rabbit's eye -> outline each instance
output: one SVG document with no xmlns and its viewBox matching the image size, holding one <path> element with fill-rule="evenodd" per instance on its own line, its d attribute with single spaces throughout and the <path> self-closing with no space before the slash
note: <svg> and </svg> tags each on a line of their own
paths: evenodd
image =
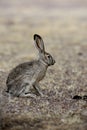
<svg viewBox="0 0 87 130">
<path fill-rule="evenodd" d="M 50 55 L 48 55 L 48 58 L 50 58 Z"/>
</svg>

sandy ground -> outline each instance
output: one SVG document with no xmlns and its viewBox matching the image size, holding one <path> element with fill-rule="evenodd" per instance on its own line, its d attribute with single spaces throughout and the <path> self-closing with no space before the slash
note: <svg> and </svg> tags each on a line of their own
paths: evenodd
<svg viewBox="0 0 87 130">
<path fill-rule="evenodd" d="M 87 8 L 69 9 L 58 9 L 46 10 L 38 8 L 33 8 L 32 10 L 27 8 L 21 9 L 20 8 L 17 10 L 13 10 L 13 12 L 8 12 L 12 10 L 12 9 L 7 10 L 7 13 L 2 13 L 0 10 L 0 70 L 0 127 L 1 130 L 60 130 L 87 130 L 87 100 L 74 100 L 71 98 L 75 95 L 87 95 L 87 36 Z M 8 96 L 5 92 L 6 88 L 6 84 L 5 83 L 10 70 L 14 67 L 20 63 L 31 60 L 37 58 L 37 51 L 34 45 L 33 38 L 33 34 L 38 33 L 43 37 L 47 52 L 50 52 L 56 60 L 56 64 L 53 66 L 48 68 L 46 76 L 43 81 L 41 81 L 40 85 L 43 92 L 45 96 L 43 97 L 37 97 L 37 99 L 27 98 L 16 98 Z"/>
</svg>

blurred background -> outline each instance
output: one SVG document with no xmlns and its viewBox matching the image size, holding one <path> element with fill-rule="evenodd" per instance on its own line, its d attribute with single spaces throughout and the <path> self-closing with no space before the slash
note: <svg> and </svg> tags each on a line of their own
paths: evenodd
<svg viewBox="0 0 87 130">
<path fill-rule="evenodd" d="M 40 34 L 43 37 L 46 42 L 45 44 L 50 52 L 52 51 L 54 55 L 58 55 L 56 53 L 61 45 L 62 44 L 69 43 L 69 44 L 73 43 L 73 44 L 78 42 L 85 44 L 87 37 L 86 39 L 87 33 L 86 29 L 87 27 L 87 0 L 0 0 L 0 58 L 2 61 L 0 65 L 0 68 L 9 70 L 9 67 L 12 67 L 17 62 L 15 61 L 20 62 L 29 58 L 35 57 L 37 55 L 35 54 L 31 54 L 33 47 L 33 34 L 38 33 L 36 34 Z M 9 62 L 8 66 L 6 65 L 7 61 L 9 61 Z M 29 56 L 30 53 L 31 55 Z"/>
<path fill-rule="evenodd" d="M 3 130 L 19 130 L 32 128 L 30 129 L 34 130 L 39 129 L 41 130 L 45 128 L 47 130 L 57 130 L 59 127 L 59 130 L 63 129 L 64 130 L 87 130 L 87 101 L 80 100 L 78 101 L 71 99 L 76 95 L 87 95 L 87 0 L 0 0 L 0 112 Z M 21 63 L 37 58 L 37 54 L 38 52 L 34 45 L 33 36 L 36 33 L 41 35 L 44 41 L 46 50 L 48 52 L 55 58 L 56 64 L 48 69 L 45 77 L 43 81 L 41 81 L 41 88 L 43 92 L 46 97 L 42 98 L 41 97 L 36 100 L 29 98 L 25 99 L 9 97 L 3 94 L 3 90 L 7 89 L 5 81 L 7 78 L 9 72 L 12 68 Z"/>
</svg>

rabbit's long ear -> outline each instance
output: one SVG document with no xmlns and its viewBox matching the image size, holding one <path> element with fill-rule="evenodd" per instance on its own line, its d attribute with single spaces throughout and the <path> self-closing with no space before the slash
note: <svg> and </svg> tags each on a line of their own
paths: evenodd
<svg viewBox="0 0 87 130">
<path fill-rule="evenodd" d="M 45 49 L 43 39 L 41 38 L 42 37 L 37 34 L 34 34 L 34 39 L 36 46 L 39 51 L 40 52 L 45 53 Z"/>
</svg>

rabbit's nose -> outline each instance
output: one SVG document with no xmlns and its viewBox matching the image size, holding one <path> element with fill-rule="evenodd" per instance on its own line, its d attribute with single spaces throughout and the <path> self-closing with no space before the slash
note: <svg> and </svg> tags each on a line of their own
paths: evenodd
<svg viewBox="0 0 87 130">
<path fill-rule="evenodd" d="M 53 66 L 56 62 L 53 58 L 53 64 L 52 64 Z"/>
</svg>

